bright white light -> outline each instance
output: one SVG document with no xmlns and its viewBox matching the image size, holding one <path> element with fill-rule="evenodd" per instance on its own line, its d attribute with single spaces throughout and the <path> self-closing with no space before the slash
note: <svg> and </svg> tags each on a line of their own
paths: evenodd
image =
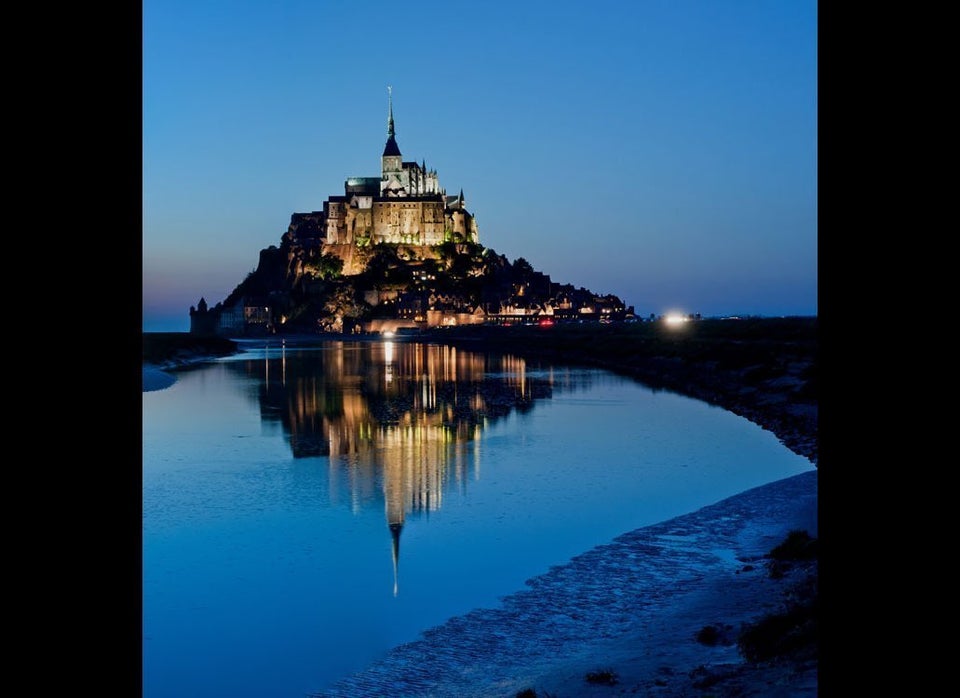
<svg viewBox="0 0 960 698">
<path fill-rule="evenodd" d="M 395 332 L 391 330 L 387 330 L 382 333 L 383 337 L 390 338 L 395 336 Z"/>
<path fill-rule="evenodd" d="M 678 313 L 670 313 L 664 316 L 664 321 L 669 325 L 679 325 L 688 321 L 689 318 L 685 315 Z"/>
</svg>

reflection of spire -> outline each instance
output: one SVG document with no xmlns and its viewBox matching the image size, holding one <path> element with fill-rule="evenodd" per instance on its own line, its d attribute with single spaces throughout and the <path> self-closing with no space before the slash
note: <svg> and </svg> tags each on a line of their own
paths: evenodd
<svg viewBox="0 0 960 698">
<path fill-rule="evenodd" d="M 398 594 L 399 541 L 404 519 L 405 510 L 404 481 L 401 463 L 389 458 L 383 465 L 383 481 L 385 504 L 385 513 L 392 539 L 392 552 L 394 575 L 394 597 Z"/>
<path fill-rule="evenodd" d="M 392 552 L 394 576 L 394 587 L 393 591 L 395 598 L 398 594 L 398 575 L 399 553 L 400 534 L 402 529 L 402 523 L 390 523 L 389 527 L 392 539 Z"/>
</svg>

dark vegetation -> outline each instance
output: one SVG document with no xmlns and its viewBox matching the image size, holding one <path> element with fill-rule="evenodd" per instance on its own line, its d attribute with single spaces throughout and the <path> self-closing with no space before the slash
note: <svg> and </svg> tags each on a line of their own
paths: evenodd
<svg viewBox="0 0 960 698">
<path fill-rule="evenodd" d="M 715 646 L 719 644 L 726 645 L 733 644 L 731 637 L 732 626 L 728 625 L 714 624 L 705 626 L 698 631 L 696 635 L 696 640 L 700 643 L 709 646 Z"/>
<path fill-rule="evenodd" d="M 696 637 L 697 641 L 703 644 L 711 646 L 716 645 L 719 639 L 720 635 L 719 631 L 716 626 L 710 625 L 712 626 L 705 626 L 698 632 Z"/>
<path fill-rule="evenodd" d="M 817 539 L 811 537 L 806 530 L 793 530 L 788 535 L 786 539 L 767 554 L 769 558 L 782 561 L 815 559 L 818 555 Z"/>
<path fill-rule="evenodd" d="M 806 531 L 797 530 L 789 532 L 788 538 L 765 556 L 770 559 L 767 565 L 768 574 L 771 578 L 780 579 L 791 569 L 795 561 L 815 560 L 818 555 L 818 547 L 816 538 L 811 538 Z"/>
<path fill-rule="evenodd" d="M 727 671 L 711 669 L 704 665 L 700 665 L 689 672 L 689 676 L 692 681 L 692 686 L 697 689 L 704 690 L 711 688 L 724 681 L 736 676 L 736 671 Z M 704 698 L 709 698 L 714 694 L 704 694 Z M 740 693 L 731 691 L 729 695 L 737 695 Z"/>
<path fill-rule="evenodd" d="M 585 680 L 587 683 L 599 685 L 616 685 L 618 682 L 618 676 L 613 670 L 605 668 L 590 672 L 585 675 Z"/>
<path fill-rule="evenodd" d="M 738 642 L 738 649 L 747 660 L 753 662 L 767 661 L 780 657 L 797 654 L 816 656 L 818 621 L 818 605 L 816 596 L 807 603 L 793 605 L 784 612 L 767 616 L 744 630 Z"/>
<path fill-rule="evenodd" d="M 786 607 L 782 612 L 767 615 L 754 623 L 748 625 L 741 631 L 737 644 L 740 652 L 750 663 L 786 658 L 797 660 L 817 658 L 819 602 L 816 568 L 818 554 L 817 539 L 811 537 L 806 531 L 794 530 L 789 533 L 786 539 L 767 554 L 770 559 L 771 577 L 781 579 L 796 564 L 804 564 L 806 573 L 788 592 Z"/>
</svg>

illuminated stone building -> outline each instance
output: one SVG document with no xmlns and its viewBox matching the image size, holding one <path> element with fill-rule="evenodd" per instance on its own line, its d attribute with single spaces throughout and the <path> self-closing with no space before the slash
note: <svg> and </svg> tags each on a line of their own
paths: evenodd
<svg viewBox="0 0 960 698">
<path fill-rule="evenodd" d="M 389 98 L 387 139 L 381 157 L 380 177 L 362 176 L 345 179 L 344 194 L 328 196 L 321 211 L 294 214 L 289 232 L 302 241 L 312 238 L 323 244 L 325 251 L 335 254 L 345 261 L 345 274 L 359 273 L 363 268 L 353 253 L 353 248 L 385 243 L 403 244 L 411 248 L 436 246 L 446 241 L 480 242 L 475 217 L 467 209 L 463 189 L 456 195 L 448 195 L 441 185 L 436 170 L 427 168 L 425 160 L 420 163 L 404 160 L 396 139 L 391 93 Z M 417 250 L 419 256 L 423 258 L 434 256 L 429 250 Z"/>
</svg>

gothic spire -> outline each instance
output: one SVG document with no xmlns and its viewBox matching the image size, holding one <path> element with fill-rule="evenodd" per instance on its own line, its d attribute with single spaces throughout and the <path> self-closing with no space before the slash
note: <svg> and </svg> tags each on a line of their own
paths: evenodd
<svg viewBox="0 0 960 698">
<path fill-rule="evenodd" d="M 388 137 L 391 138 L 395 137 L 394 121 L 392 109 L 392 87 L 388 86 Z"/>
<path fill-rule="evenodd" d="M 395 139 L 395 134 L 394 121 L 392 109 L 392 87 L 388 85 L 388 138 L 384 149 L 383 156 L 400 156 L 401 154 Z"/>
</svg>

